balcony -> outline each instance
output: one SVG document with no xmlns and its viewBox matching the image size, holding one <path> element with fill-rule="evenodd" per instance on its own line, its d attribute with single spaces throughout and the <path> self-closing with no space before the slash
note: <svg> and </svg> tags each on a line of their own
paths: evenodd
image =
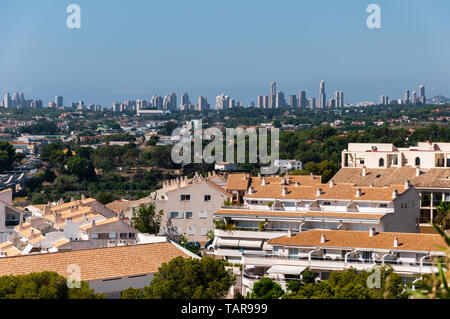
<svg viewBox="0 0 450 319">
<path fill-rule="evenodd" d="M 343 258 L 336 258 L 334 259 L 328 256 L 321 257 L 317 256 L 312 257 L 311 260 L 307 257 L 295 256 L 282 256 L 266 254 L 248 254 L 244 252 L 242 255 L 242 259 L 243 263 L 252 265 L 269 267 L 275 265 L 280 265 L 306 267 L 312 269 L 316 269 L 334 271 L 341 271 L 351 267 L 359 271 L 371 268 L 376 265 L 382 266 L 382 262 L 379 260 L 373 261 L 375 260 L 348 258 L 346 262 Z M 392 266 L 395 272 L 403 274 L 408 274 L 412 275 L 436 272 L 438 268 L 429 262 L 421 264 L 420 262 L 408 263 L 404 262 L 400 259 L 397 260 L 385 260 L 384 264 Z"/>
</svg>

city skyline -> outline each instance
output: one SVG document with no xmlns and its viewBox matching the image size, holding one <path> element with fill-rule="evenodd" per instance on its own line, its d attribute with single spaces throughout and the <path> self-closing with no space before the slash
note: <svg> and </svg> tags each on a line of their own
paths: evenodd
<svg viewBox="0 0 450 319">
<path fill-rule="evenodd" d="M 280 6 L 271 6 L 269 1 L 214 3 L 203 1 L 193 4 L 175 0 L 170 3 L 134 1 L 125 7 L 104 1 L 91 2 L 80 0 L 82 23 L 81 29 L 71 30 L 66 27 L 66 3 L 57 4 L 47 1 L 21 3 L 7 0 L 2 2 L 0 13 L 0 31 L 4 48 L 0 54 L 0 91 L 22 91 L 28 96 L 38 96 L 45 101 L 53 101 L 56 94 L 63 95 L 68 102 L 82 100 L 108 106 L 114 101 L 140 98 L 168 92 L 188 92 L 192 96 L 205 96 L 213 104 L 216 96 L 223 93 L 237 97 L 247 106 L 252 100 L 257 105 L 256 98 L 273 79 L 277 79 L 285 94 L 301 89 L 310 92 L 317 92 L 317 82 L 326 78 L 328 96 L 339 90 L 346 91 L 346 101 L 353 103 L 364 100 L 377 101 L 380 95 L 399 96 L 407 88 L 422 82 L 427 88 L 428 96 L 450 95 L 450 85 L 446 80 L 450 74 L 450 64 L 446 55 L 449 44 L 442 40 L 449 36 L 450 24 L 444 14 L 450 6 L 447 1 L 434 1 L 431 5 L 422 0 L 404 1 L 378 1 L 382 11 L 382 29 L 372 30 L 366 27 L 367 3 L 343 4 L 332 1 L 286 1 Z M 218 23 L 220 16 L 226 16 L 239 23 Z M 267 35 L 277 39 L 277 45 L 268 46 Z M 283 16 L 276 23 L 270 22 L 274 16 Z M 435 19 L 422 19 L 433 15 Z"/>
</svg>

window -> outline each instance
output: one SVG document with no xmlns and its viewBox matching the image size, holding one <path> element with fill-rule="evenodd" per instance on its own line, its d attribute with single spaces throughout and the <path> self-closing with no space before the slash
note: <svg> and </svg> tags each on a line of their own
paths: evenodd
<svg viewBox="0 0 450 319">
<path fill-rule="evenodd" d="M 298 249 L 296 248 L 289 248 L 289 258 L 292 259 L 298 259 Z"/>
<path fill-rule="evenodd" d="M 420 166 L 420 159 L 421 158 L 417 157 L 415 159 L 415 164 L 416 166 Z"/>
<path fill-rule="evenodd" d="M 279 253 L 279 247 L 273 247 L 273 255 L 278 255 Z"/>
<path fill-rule="evenodd" d="M 206 235 L 209 230 L 208 228 L 202 228 L 201 230 L 201 234 L 202 236 L 206 236 Z"/>
<path fill-rule="evenodd" d="M 204 195 L 204 201 L 211 201 L 211 195 Z"/>
<path fill-rule="evenodd" d="M 323 205 L 326 206 L 331 206 L 331 202 L 323 202 Z"/>
<path fill-rule="evenodd" d="M 98 233 L 92 233 L 91 236 L 92 239 L 98 239 Z"/>
<path fill-rule="evenodd" d="M 193 212 L 186 212 L 186 219 L 192 219 L 193 217 Z"/>
<path fill-rule="evenodd" d="M 109 238 L 112 239 L 116 239 L 117 238 L 117 234 L 115 233 L 109 233 Z"/>
<path fill-rule="evenodd" d="M 365 160 L 363 159 L 361 159 L 360 162 L 361 165 L 364 165 L 365 164 Z"/>
<path fill-rule="evenodd" d="M 129 238 L 135 238 L 136 237 L 136 233 L 129 233 Z"/>
<path fill-rule="evenodd" d="M 195 228 L 193 227 L 188 227 L 187 232 L 188 235 L 195 235 Z"/>
<path fill-rule="evenodd" d="M 385 159 L 381 158 L 379 160 L 379 167 L 384 167 L 384 160 Z"/>
<path fill-rule="evenodd" d="M 120 237 L 121 239 L 125 239 L 128 238 L 128 233 L 120 233 Z"/>
<path fill-rule="evenodd" d="M 200 211 L 199 214 L 199 218 L 203 219 L 207 218 L 207 212 L 205 211 Z"/>
<path fill-rule="evenodd" d="M 190 195 L 188 194 L 183 194 L 181 195 L 180 196 L 180 200 L 183 201 L 190 201 Z"/>
<path fill-rule="evenodd" d="M 170 212 L 170 218 L 178 218 L 179 213 L 177 212 Z"/>
<path fill-rule="evenodd" d="M 386 204 L 380 204 L 379 207 L 382 208 L 386 208 L 389 206 Z"/>
</svg>

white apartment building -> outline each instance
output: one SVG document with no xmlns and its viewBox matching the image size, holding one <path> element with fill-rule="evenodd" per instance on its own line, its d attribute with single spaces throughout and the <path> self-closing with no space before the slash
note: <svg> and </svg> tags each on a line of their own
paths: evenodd
<svg viewBox="0 0 450 319">
<path fill-rule="evenodd" d="M 357 186 L 384 186 L 402 184 L 408 179 L 421 195 L 421 228 L 425 233 L 430 231 L 429 223 L 436 216 L 436 207 L 443 201 L 450 201 L 450 143 L 431 143 L 425 142 L 413 147 L 405 148 L 397 148 L 391 144 L 350 143 L 347 150 L 342 151 L 342 168 L 332 179 L 338 183 L 353 183 Z"/>
<path fill-rule="evenodd" d="M 311 230 L 295 234 L 289 232 L 287 236 L 275 238 L 268 242 L 267 248 L 264 252 L 257 254 L 243 253 L 243 265 L 242 292 L 244 296 L 253 289 L 253 284 L 264 276 L 270 277 L 285 289 L 288 281 L 293 280 L 299 280 L 302 272 L 307 269 L 311 271 L 321 280 L 326 280 L 332 271 L 341 271 L 353 267 L 356 271 L 369 270 L 377 266 L 390 265 L 396 273 L 400 275 L 405 283 L 413 283 L 423 274 L 428 274 L 438 271 L 434 261 L 437 256 L 442 257 L 446 255 L 438 247 L 445 247 L 446 243 L 440 235 L 424 234 L 377 232 L 373 228 L 368 231 L 325 230 Z"/>
<path fill-rule="evenodd" d="M 274 163 L 275 166 L 279 168 L 279 172 L 284 172 L 292 170 L 301 170 L 303 169 L 303 165 L 301 161 L 293 160 L 276 160 Z"/>
<path fill-rule="evenodd" d="M 196 174 L 191 180 L 186 177 L 164 182 L 163 188 L 150 195 L 151 199 L 155 203 L 157 211 L 163 210 L 164 215 L 161 224 L 160 234 L 176 239 L 183 234 L 189 241 L 208 242 L 207 232 L 214 229 L 213 214 L 222 206 L 225 201 L 230 199 L 233 196 L 224 189 L 225 183 L 222 176 L 216 175 L 214 172 L 205 177 Z"/>
<path fill-rule="evenodd" d="M 243 196 L 243 203 L 238 206 L 224 206 L 214 214 L 215 219 L 223 224 L 216 227 L 213 245 L 215 256 L 224 258 L 231 262 L 242 262 L 243 253 L 256 253 L 266 250 L 267 240 L 286 235 L 288 231 L 299 233 L 312 229 L 323 229 L 365 231 L 373 228 L 378 232 L 400 232 L 415 233 L 419 232 L 419 193 L 407 182 L 402 185 L 394 185 L 387 187 L 356 187 L 351 184 L 337 184 L 333 180 L 328 184 L 323 184 L 313 176 L 257 177 L 242 176 L 243 174 L 234 174 L 229 176 L 227 186 L 237 187 L 241 178 L 249 184 L 247 192 Z"/>
<path fill-rule="evenodd" d="M 8 237 L 9 236 L 14 233 L 14 227 L 18 225 L 22 219 L 25 212 L 16 207 L 12 205 L 12 197 L 13 193 L 12 189 L 9 188 L 0 192 L 0 243 L 6 242 Z"/>
<path fill-rule="evenodd" d="M 450 168 L 450 143 L 441 143 L 419 142 L 417 146 L 413 146 L 408 148 L 396 148 L 393 144 L 375 143 L 349 143 L 348 148 L 342 152 L 342 167 L 355 167 L 378 168 L 401 167 L 407 166 L 412 167 L 418 167 L 422 169 L 439 168 Z"/>
</svg>

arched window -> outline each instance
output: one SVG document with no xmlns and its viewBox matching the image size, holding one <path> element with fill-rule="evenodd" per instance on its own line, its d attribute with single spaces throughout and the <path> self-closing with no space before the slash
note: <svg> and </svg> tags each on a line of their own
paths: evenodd
<svg viewBox="0 0 450 319">
<path fill-rule="evenodd" d="M 379 167 L 384 167 L 384 160 L 385 159 L 381 158 L 379 160 Z"/>
<path fill-rule="evenodd" d="M 417 157 L 415 159 L 415 164 L 416 166 L 420 166 L 420 159 L 421 158 Z"/>
</svg>

